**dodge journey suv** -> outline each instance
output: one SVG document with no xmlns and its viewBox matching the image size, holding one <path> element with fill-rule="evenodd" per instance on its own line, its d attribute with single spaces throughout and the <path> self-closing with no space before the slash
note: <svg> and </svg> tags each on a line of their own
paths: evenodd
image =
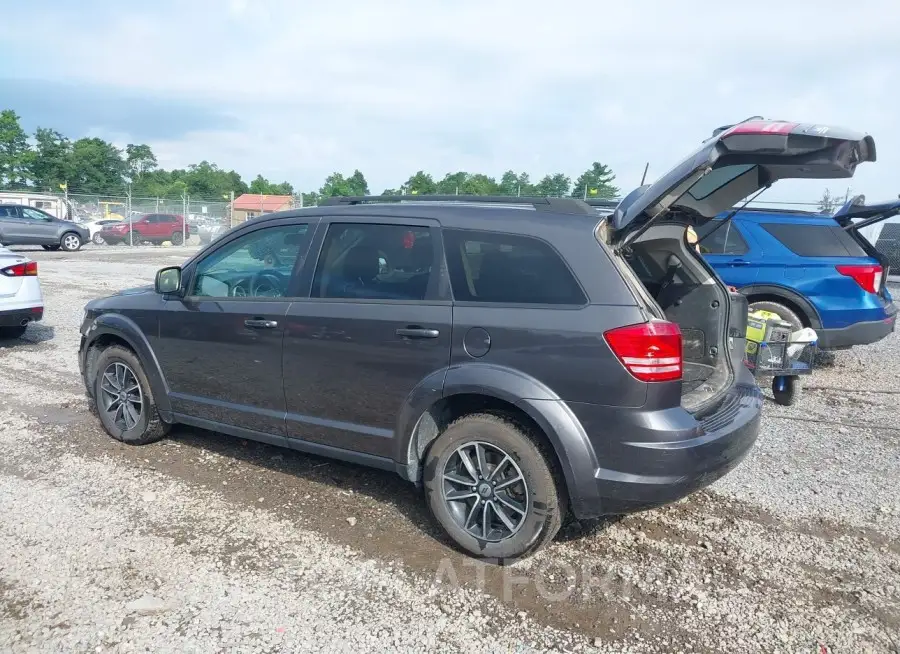
<svg viewBox="0 0 900 654">
<path fill-rule="evenodd" d="M 820 126 L 750 120 L 719 133 L 655 183 L 636 190 L 604 217 L 579 200 L 536 198 L 334 198 L 324 206 L 270 214 L 238 226 L 182 265 L 159 270 L 154 288 L 130 290 L 88 303 L 81 329 L 80 368 L 103 428 L 114 438 L 136 446 L 161 439 L 172 424 L 180 423 L 393 471 L 424 488 L 431 511 L 453 541 L 472 555 L 508 559 L 531 554 L 554 537 L 566 512 L 585 518 L 633 511 L 674 501 L 724 475 L 748 453 L 758 433 L 762 395 L 742 363 L 747 306 L 745 297 L 730 292 L 685 237 L 687 226 L 711 220 L 738 200 L 786 177 L 850 177 L 859 162 L 875 160 L 872 137 Z"/>
</svg>

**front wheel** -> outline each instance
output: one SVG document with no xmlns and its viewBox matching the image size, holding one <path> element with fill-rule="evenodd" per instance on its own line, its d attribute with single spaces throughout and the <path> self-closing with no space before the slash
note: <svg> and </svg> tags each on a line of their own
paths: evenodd
<svg viewBox="0 0 900 654">
<path fill-rule="evenodd" d="M 60 241 L 60 246 L 65 250 L 71 252 L 79 250 L 82 245 L 81 237 L 77 234 L 70 232 L 63 235 Z M 58 249 L 58 247 L 54 248 L 51 245 L 51 249 Z"/>
<path fill-rule="evenodd" d="M 506 416 L 490 414 L 473 414 L 455 421 L 437 439 L 431 447 L 425 461 L 424 485 L 428 502 L 433 515 L 452 539 L 471 555 L 507 561 L 530 555 L 552 540 L 560 528 L 566 505 L 564 493 L 553 472 L 549 447 L 536 435 Z"/>
<path fill-rule="evenodd" d="M 149 382 L 138 358 L 131 350 L 118 346 L 110 346 L 102 351 L 94 367 L 95 373 L 93 397 L 100 420 L 104 428 L 111 437 L 127 444 L 136 445 L 148 444 L 162 439 L 170 427 L 160 419 Z"/>
</svg>

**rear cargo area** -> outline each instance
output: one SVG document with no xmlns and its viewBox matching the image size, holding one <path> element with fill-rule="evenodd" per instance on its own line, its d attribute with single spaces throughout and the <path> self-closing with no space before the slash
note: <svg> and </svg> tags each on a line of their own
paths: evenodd
<svg viewBox="0 0 900 654">
<path fill-rule="evenodd" d="M 733 379 L 733 364 L 740 361 L 741 353 L 729 348 L 728 327 L 733 302 L 741 303 L 744 298 L 732 298 L 694 248 L 685 242 L 686 225 L 667 222 L 653 226 L 620 254 L 633 272 L 646 292 L 645 300 L 657 316 L 678 324 L 683 337 L 683 379 L 682 406 L 689 411 L 698 411 L 709 405 L 729 388 Z M 742 332 L 738 343 L 744 344 Z"/>
</svg>

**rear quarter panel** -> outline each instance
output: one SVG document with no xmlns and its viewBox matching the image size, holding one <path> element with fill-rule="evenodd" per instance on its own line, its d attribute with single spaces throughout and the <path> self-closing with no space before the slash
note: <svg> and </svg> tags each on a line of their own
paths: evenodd
<svg viewBox="0 0 900 654">
<path fill-rule="evenodd" d="M 866 265 L 879 263 L 870 257 L 803 257 L 795 254 L 757 223 L 745 223 L 744 227 L 758 245 L 758 250 L 754 252 L 753 262 L 758 271 L 755 283 L 760 285 L 769 284 L 788 288 L 807 298 L 818 313 L 823 327 L 827 329 L 845 327 L 859 322 L 880 320 L 885 317 L 884 309 L 888 302 L 882 297 L 866 292 L 851 278 L 837 272 L 836 266 L 843 264 Z M 740 288 L 741 284 L 733 284 Z"/>
</svg>

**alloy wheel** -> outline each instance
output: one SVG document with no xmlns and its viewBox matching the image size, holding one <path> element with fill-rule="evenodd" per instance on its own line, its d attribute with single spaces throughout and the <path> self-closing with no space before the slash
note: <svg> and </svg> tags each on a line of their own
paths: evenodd
<svg viewBox="0 0 900 654">
<path fill-rule="evenodd" d="M 470 534 L 484 541 L 499 542 L 511 537 L 518 532 L 524 523 L 530 508 L 530 495 L 523 473 L 511 456 L 500 448 L 489 443 L 479 441 L 466 443 L 455 450 L 444 466 L 442 490 L 443 499 L 451 516 L 460 527 Z"/>
<path fill-rule="evenodd" d="M 144 402 L 140 385 L 134 372 L 129 366 L 121 362 L 117 361 L 108 365 L 103 374 L 100 387 L 101 393 L 101 407 L 111 422 L 124 431 L 130 430 L 138 424 L 144 409 Z"/>
<path fill-rule="evenodd" d="M 66 250 L 76 250 L 80 245 L 80 240 L 76 235 L 70 234 L 64 237 L 63 244 Z"/>
</svg>

